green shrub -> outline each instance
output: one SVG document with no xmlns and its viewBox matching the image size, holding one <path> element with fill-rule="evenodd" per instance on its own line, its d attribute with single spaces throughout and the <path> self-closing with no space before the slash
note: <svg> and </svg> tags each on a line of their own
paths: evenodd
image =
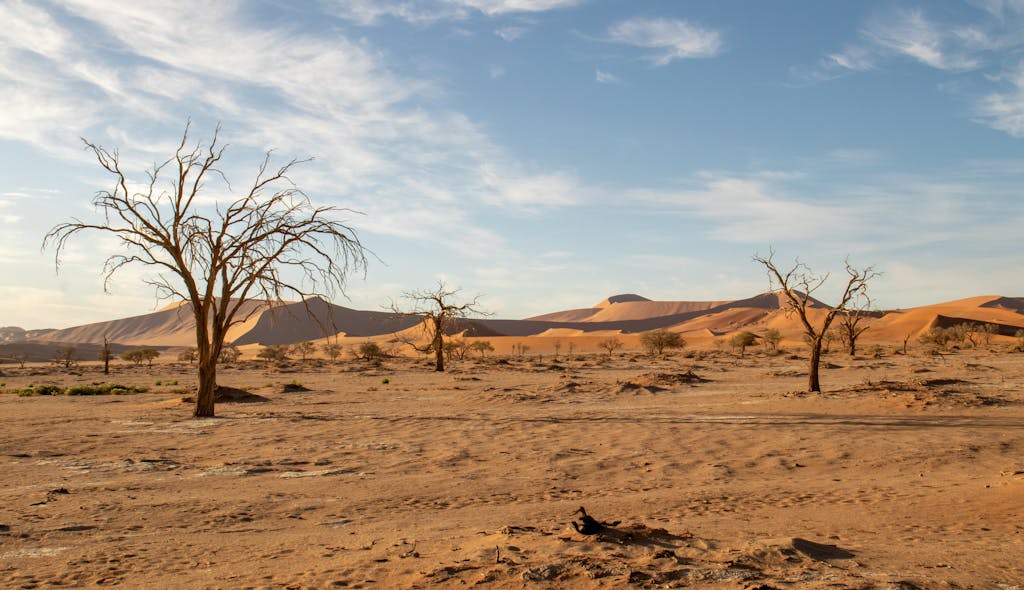
<svg viewBox="0 0 1024 590">
<path fill-rule="evenodd" d="M 122 395 L 138 393 L 144 393 L 148 389 L 141 387 L 128 386 L 117 384 L 110 384 L 103 383 L 99 384 L 72 386 L 65 391 L 65 395 L 72 396 L 113 395 Z"/>
<path fill-rule="evenodd" d="M 64 391 L 61 387 L 54 385 L 42 385 L 36 386 L 30 385 L 19 393 L 20 396 L 26 396 L 41 395 L 45 396 L 56 395 L 61 395 Z"/>
</svg>

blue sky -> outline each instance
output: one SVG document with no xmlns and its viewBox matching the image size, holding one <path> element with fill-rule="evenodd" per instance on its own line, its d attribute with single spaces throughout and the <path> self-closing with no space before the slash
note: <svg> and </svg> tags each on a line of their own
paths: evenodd
<svg viewBox="0 0 1024 590">
<path fill-rule="evenodd" d="M 61 327 L 149 312 L 161 305 L 143 282 L 145 268 L 122 272 L 105 295 L 100 272 L 110 241 L 80 238 L 56 275 L 51 252 L 39 252 L 45 231 L 72 216 L 92 217 L 91 196 L 110 183 L 83 149 L 79 137 L 119 150 L 127 168 L 142 181 L 146 167 L 170 154 L 190 116 L 195 139 L 207 139 L 220 121 L 228 151 L 224 172 L 237 187 L 251 179 L 263 151 L 273 147 L 281 157 L 314 157 L 292 176 L 316 203 L 355 209 L 349 220 L 376 255 L 365 277 L 354 276 L 339 304 L 374 310 L 405 290 L 431 286 L 438 277 L 475 295 L 496 315 L 512 318 L 592 305 L 608 295 L 630 292 L 667 300 L 733 299 L 767 290 L 767 277 L 750 259 L 773 246 L 782 263 L 799 257 L 817 270 L 841 274 L 843 258 L 884 271 L 871 289 L 880 307 L 907 307 L 980 294 L 1022 295 L 1024 259 L 1024 1 L 837 2 L 533 0 L 373 0 L 173 2 L 39 1 L 4 0 L 0 10 L 0 302 L 0 326 Z M 226 197 L 225 187 L 211 187 L 211 198 Z"/>
</svg>

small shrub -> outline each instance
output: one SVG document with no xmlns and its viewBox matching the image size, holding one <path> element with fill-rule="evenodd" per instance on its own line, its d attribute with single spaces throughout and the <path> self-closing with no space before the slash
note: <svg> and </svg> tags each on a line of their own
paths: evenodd
<svg viewBox="0 0 1024 590">
<path fill-rule="evenodd" d="M 65 392 L 61 387 L 54 385 L 41 385 L 37 386 L 29 385 L 28 387 L 20 391 L 18 396 L 29 396 L 40 395 L 45 396 L 56 395 L 60 395 Z"/>
<path fill-rule="evenodd" d="M 386 378 L 382 378 L 381 383 L 384 384 L 388 384 L 390 383 L 389 379 L 385 377 Z"/>
<path fill-rule="evenodd" d="M 73 386 L 68 388 L 64 393 L 69 396 L 119 395 L 140 393 L 144 393 L 148 390 L 143 387 L 128 386 L 119 384 L 114 384 L 100 383 L 98 384 Z"/>
</svg>

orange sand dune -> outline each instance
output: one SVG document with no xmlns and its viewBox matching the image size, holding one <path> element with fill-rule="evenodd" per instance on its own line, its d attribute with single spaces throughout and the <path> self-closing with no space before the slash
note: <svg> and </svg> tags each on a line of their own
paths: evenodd
<svg viewBox="0 0 1024 590">
<path fill-rule="evenodd" d="M 191 312 L 186 306 L 174 305 L 153 313 L 110 321 L 94 323 L 50 332 L 34 339 L 43 342 L 102 343 L 106 337 L 112 342 L 128 345 L 169 346 L 187 346 L 195 344 L 195 323 Z M 242 315 L 257 311 L 265 303 L 257 301 L 247 303 Z"/>
<path fill-rule="evenodd" d="M 728 301 L 651 301 L 637 295 L 612 296 L 591 309 L 560 311 L 523 320 L 472 318 L 460 321 L 452 330 L 473 338 L 579 338 L 612 334 L 636 334 L 656 329 L 668 329 L 686 334 L 693 345 L 743 330 L 760 333 L 768 329 L 780 330 L 785 341 L 801 342 L 804 328 L 796 315 L 785 313 L 786 302 L 779 293 L 763 293 L 747 299 Z M 247 321 L 232 328 L 228 339 L 238 345 L 279 345 L 325 338 L 393 338 L 396 332 L 408 337 L 418 337 L 420 318 L 384 312 L 362 311 L 338 306 L 316 297 L 303 302 L 286 303 L 269 312 L 264 302 L 251 302 L 245 311 L 252 313 Z M 1024 298 L 987 295 L 894 311 L 863 320 L 868 327 L 864 341 L 897 342 L 916 337 L 934 326 L 948 326 L 965 321 L 997 324 L 1001 336 L 1008 337 L 1024 327 Z M 194 344 L 194 323 L 186 307 L 176 304 L 154 313 L 49 332 L 28 340 L 51 345 L 58 343 L 100 343 L 104 337 L 127 346 L 189 346 Z M 828 309 L 825 304 L 812 300 L 809 317 L 818 326 Z"/>
</svg>

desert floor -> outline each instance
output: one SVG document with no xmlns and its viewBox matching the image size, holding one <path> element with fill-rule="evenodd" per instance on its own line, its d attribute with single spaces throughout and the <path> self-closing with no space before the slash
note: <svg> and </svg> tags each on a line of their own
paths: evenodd
<svg viewBox="0 0 1024 590">
<path fill-rule="evenodd" d="M 566 588 L 674 587 L 743 588 L 1024 588 L 1024 353 L 969 351 L 944 356 L 826 357 L 822 395 L 804 395 L 806 361 L 793 357 L 710 353 L 693 358 L 630 357 L 457 362 L 440 375 L 421 360 L 392 360 L 377 368 L 354 362 L 277 368 L 254 364 L 221 370 L 219 382 L 263 396 L 261 401 L 220 403 L 216 419 L 190 419 L 191 405 L 181 400 L 192 380 L 188 365 L 118 366 L 106 380 L 93 365 L 71 373 L 51 367 L 3 365 L 0 411 L 0 587 L 119 586 L 138 588 L 422 588 L 435 587 Z M 104 381 L 148 386 L 147 394 L 86 397 L 50 396 L 20 397 L 12 393 L 31 384 L 80 384 Z M 569 526 L 580 505 L 598 519 L 622 522 L 595 535 L 582 535 Z"/>
</svg>

